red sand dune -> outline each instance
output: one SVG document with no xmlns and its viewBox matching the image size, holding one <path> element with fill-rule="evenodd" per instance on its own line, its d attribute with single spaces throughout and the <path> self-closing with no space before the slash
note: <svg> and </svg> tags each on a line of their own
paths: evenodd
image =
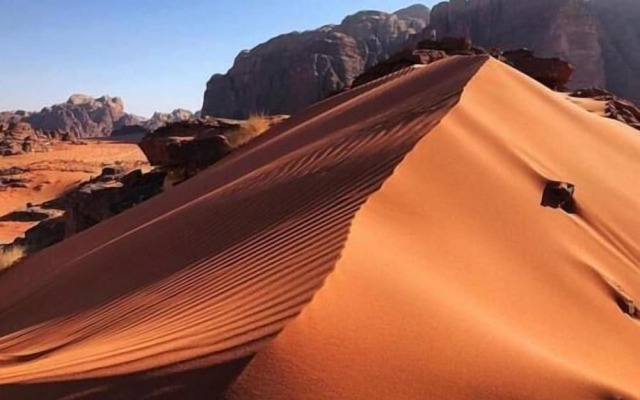
<svg viewBox="0 0 640 400">
<path fill-rule="evenodd" d="M 280 125 L 239 152 L 176 188 L 43 252 L 0 275 L 0 399 L 370 399 L 545 399 L 640 399 L 640 320 L 628 314 L 630 301 L 640 298 L 640 232 L 639 137 L 633 129 L 584 111 L 499 62 L 482 57 L 449 59 L 426 67 L 410 69 L 330 99 Z M 538 205 L 546 179 L 574 182 L 579 213 L 572 215 Z"/>
</svg>

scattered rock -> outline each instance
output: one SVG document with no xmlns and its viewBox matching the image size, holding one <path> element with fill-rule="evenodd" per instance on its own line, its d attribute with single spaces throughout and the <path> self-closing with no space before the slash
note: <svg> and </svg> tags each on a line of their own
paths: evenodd
<svg viewBox="0 0 640 400">
<path fill-rule="evenodd" d="M 2 220 L 35 221 L 40 221 L 37 225 L 27 231 L 23 238 L 16 239 L 12 245 L 22 246 L 31 254 L 59 242 L 154 196 L 162 191 L 166 172 L 156 171 L 144 174 L 139 170 L 127 171 L 114 167 L 109 167 L 104 169 L 101 175 L 81 185 L 76 189 L 57 199 L 45 203 L 38 206 L 28 205 L 27 209 L 14 212 L 3 217 Z"/>
<path fill-rule="evenodd" d="M 21 210 L 17 210 L 5 215 L 0 217 L 0 221 L 32 222 L 35 222 L 58 217 L 64 213 L 59 210 L 44 208 L 37 206 L 30 205 L 26 208 Z"/>
<path fill-rule="evenodd" d="M 575 186 L 569 183 L 556 181 L 548 181 L 545 186 L 542 197 L 541 204 L 543 207 L 560 208 L 564 211 L 570 214 L 576 213 L 577 209 L 574 197 L 575 190 Z"/>
<path fill-rule="evenodd" d="M 5 190 L 9 188 L 28 188 L 28 184 L 32 181 L 26 178 L 8 177 L 4 177 L 0 176 L 0 191 Z"/>
<path fill-rule="evenodd" d="M 540 58 L 535 56 L 532 50 L 525 49 L 502 52 L 502 56 L 506 59 L 506 62 L 523 73 L 529 76 L 553 90 L 566 90 L 566 86 L 571 79 L 575 69 L 571 64 L 558 58 Z"/>
</svg>

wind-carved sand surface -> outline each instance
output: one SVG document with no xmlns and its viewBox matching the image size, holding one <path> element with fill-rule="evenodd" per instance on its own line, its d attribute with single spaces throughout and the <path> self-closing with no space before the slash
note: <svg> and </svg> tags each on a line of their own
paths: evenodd
<svg viewBox="0 0 640 400">
<path fill-rule="evenodd" d="M 64 143 L 55 143 L 50 152 L 34 153 L 4 157 L 0 157 L 0 170 L 15 167 L 26 169 L 25 173 L 13 176 L 29 180 L 28 188 L 11 188 L 0 191 L 0 217 L 18 209 L 24 208 L 27 203 L 37 204 L 51 200 L 74 188 L 82 182 L 100 174 L 102 167 L 116 163 L 128 168 L 149 168 L 146 158 L 136 143 L 126 141 L 126 136 L 123 140 L 101 140 L 95 139 L 85 140 L 86 145 L 80 145 Z M 35 223 L 26 222 L 2 221 L 0 225 L 0 243 L 7 243 L 20 236 Z"/>
<path fill-rule="evenodd" d="M 420 68 L 411 68 L 325 101 L 272 129 L 244 148 L 184 184 L 41 253 L 0 275 L 0 399 L 187 399 L 515 399 L 640 399 L 640 324 L 630 302 L 640 297 L 639 198 L 640 138 L 633 129 L 586 112 L 501 63 L 482 57 L 455 58 Z M 578 214 L 571 215 L 538 205 L 547 178 L 575 183 Z"/>
</svg>

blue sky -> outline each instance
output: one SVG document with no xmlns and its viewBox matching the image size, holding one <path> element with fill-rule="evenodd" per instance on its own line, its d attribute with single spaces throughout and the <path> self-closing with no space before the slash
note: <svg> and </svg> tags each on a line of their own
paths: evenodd
<svg viewBox="0 0 640 400">
<path fill-rule="evenodd" d="M 178 0 L 0 0 L 0 110 L 26 109 L 38 110 L 45 106 L 65 101 L 71 93 L 82 93 L 97 96 L 105 94 L 123 97 L 127 111 L 146 116 L 155 111 L 168 111 L 180 107 L 195 110 L 200 109 L 206 82 L 213 73 L 227 71 L 238 51 L 250 48 L 276 35 L 294 30 L 305 30 L 340 21 L 344 16 L 363 9 L 391 11 L 419 2 L 407 0 Z M 421 1 L 428 6 L 435 1 Z"/>
</svg>

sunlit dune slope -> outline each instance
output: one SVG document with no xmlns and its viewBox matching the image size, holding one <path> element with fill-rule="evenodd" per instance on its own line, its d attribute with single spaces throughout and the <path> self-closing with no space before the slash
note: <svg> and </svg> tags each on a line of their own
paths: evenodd
<svg viewBox="0 0 640 400">
<path fill-rule="evenodd" d="M 640 399 L 640 314 L 629 303 L 640 300 L 640 136 L 631 128 L 587 113 L 498 61 L 488 61 L 466 87 L 460 102 L 411 152 L 356 215 L 339 262 L 313 300 L 287 328 L 243 370 L 228 398 L 240 399 Z M 539 205 L 546 179 L 575 183 L 578 214 L 572 215 Z"/>
<path fill-rule="evenodd" d="M 323 102 L 281 124 L 226 159 L 176 188 L 40 253 L 0 275 L 0 399 L 89 399 L 212 398 L 225 388 L 255 352 L 263 348 L 304 308 L 336 265 L 348 236 L 350 221 L 371 193 L 376 191 L 411 148 L 434 128 L 458 101 L 466 83 L 488 60 L 484 57 L 450 59 L 422 68 L 411 68 Z M 384 254 L 385 243 L 378 243 L 366 252 L 373 258 Z"/>
</svg>

